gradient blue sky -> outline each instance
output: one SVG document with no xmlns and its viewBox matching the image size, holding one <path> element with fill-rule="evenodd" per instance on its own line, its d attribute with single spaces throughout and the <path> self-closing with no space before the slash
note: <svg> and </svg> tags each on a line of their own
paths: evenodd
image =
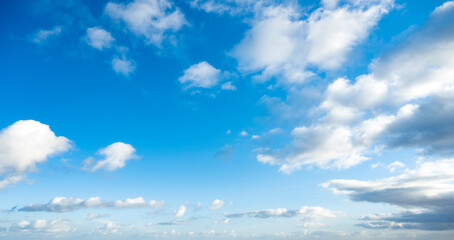
<svg viewBox="0 0 454 240">
<path fill-rule="evenodd" d="M 58 0 L 12 1 L 1 1 L 0 69 L 0 239 L 6 239 L 385 239 L 452 239 L 454 232 L 454 1 L 357 0 L 287 1 L 261 0 L 141 0 L 119 1 Z"/>
</svg>

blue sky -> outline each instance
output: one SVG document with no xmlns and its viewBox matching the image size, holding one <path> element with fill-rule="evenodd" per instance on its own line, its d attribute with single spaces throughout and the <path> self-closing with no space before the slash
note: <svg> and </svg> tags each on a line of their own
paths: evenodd
<svg viewBox="0 0 454 240">
<path fill-rule="evenodd" d="M 137 0 L 121 1 L 47 0 L 29 1 L 1 2 L 0 67 L 0 238 L 7 239 L 393 239 L 450 239 L 454 233 L 454 129 L 452 125 L 454 118 L 454 1 L 352 0 L 293 1 L 255 0 Z"/>
</svg>

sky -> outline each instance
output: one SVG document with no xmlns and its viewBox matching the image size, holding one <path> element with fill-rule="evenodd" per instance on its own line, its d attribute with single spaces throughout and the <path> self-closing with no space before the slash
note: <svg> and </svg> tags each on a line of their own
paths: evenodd
<svg viewBox="0 0 454 240">
<path fill-rule="evenodd" d="M 7 0 L 0 2 L 0 238 L 5 240 L 40 239 L 90 240 L 151 239 L 359 239 L 451 239 L 454 234 L 454 18 L 454 1 L 438 0 L 172 0 Z"/>
</svg>

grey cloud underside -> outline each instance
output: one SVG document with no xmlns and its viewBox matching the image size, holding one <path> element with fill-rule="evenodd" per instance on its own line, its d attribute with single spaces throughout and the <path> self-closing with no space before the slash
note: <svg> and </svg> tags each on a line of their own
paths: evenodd
<svg viewBox="0 0 454 240">
<path fill-rule="evenodd" d="M 384 138 L 387 146 L 391 148 L 402 147 L 423 147 L 426 154 L 433 154 L 452 155 L 454 152 L 454 124 L 454 96 L 435 96 L 429 101 L 420 105 L 420 106 L 411 118 L 403 119 L 399 121 L 392 123 L 389 127 Z"/>
<path fill-rule="evenodd" d="M 359 225 L 369 228 L 390 228 L 397 229 L 402 228 L 432 230 L 443 230 L 454 229 L 454 159 L 446 159 L 433 162 L 425 162 L 419 165 L 417 169 L 411 170 L 406 170 L 400 175 L 384 179 L 373 181 L 344 180 L 342 179 L 332 180 L 322 185 L 326 187 L 331 187 L 334 192 L 346 194 L 353 201 L 362 201 L 376 203 L 384 203 L 398 206 L 404 209 L 404 210 L 394 214 L 382 215 L 368 215 L 359 220 L 366 222 Z"/>
</svg>

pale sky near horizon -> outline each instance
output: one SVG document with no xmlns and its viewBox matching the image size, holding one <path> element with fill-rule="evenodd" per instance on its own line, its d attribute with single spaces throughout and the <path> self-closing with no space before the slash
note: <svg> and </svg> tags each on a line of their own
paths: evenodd
<svg viewBox="0 0 454 240">
<path fill-rule="evenodd" d="M 438 0 L 166 0 L 5 0 L 0 3 L 0 117 L 0 239 L 10 240 L 37 239 L 91 240 L 144 239 L 378 239 L 453 239 L 454 226 L 454 1 Z"/>
</svg>

